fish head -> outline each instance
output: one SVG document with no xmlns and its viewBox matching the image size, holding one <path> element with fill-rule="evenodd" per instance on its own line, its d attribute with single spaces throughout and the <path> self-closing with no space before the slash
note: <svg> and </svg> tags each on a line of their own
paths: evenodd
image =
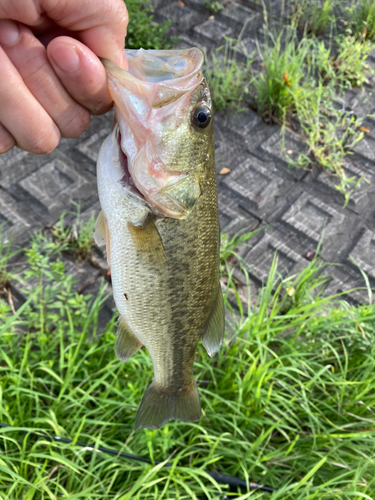
<svg viewBox="0 0 375 500">
<path fill-rule="evenodd" d="M 108 75 L 110 92 L 114 102 L 115 114 L 121 137 L 120 141 L 122 153 L 126 157 L 129 174 L 136 187 L 156 214 L 179 219 L 187 218 L 202 193 L 208 160 L 213 153 L 213 129 L 210 93 L 202 71 L 204 59 L 202 51 L 195 48 L 165 51 L 151 50 L 126 50 L 128 65 L 127 70 L 121 69 L 108 61 L 103 61 Z"/>
</svg>

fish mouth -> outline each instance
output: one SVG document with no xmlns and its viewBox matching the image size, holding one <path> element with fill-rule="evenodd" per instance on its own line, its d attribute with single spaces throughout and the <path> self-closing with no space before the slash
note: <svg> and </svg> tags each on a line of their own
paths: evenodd
<svg viewBox="0 0 375 500">
<path fill-rule="evenodd" d="M 134 196 L 139 199 L 140 198 L 145 204 L 149 205 L 146 199 L 139 189 L 137 188 L 135 183 L 131 175 L 129 168 L 128 156 L 124 151 L 121 146 L 121 133 L 117 124 L 117 136 L 118 154 L 121 170 L 123 174 L 122 178 L 118 182 L 123 186 Z"/>
<path fill-rule="evenodd" d="M 118 156 L 120 164 L 122 176 L 118 182 L 127 189 L 128 194 L 141 201 L 157 216 L 165 216 L 178 219 L 184 219 L 189 215 L 201 193 L 201 188 L 197 182 L 193 182 L 189 175 L 181 174 L 176 176 L 161 189 L 148 193 L 147 197 L 138 189 L 131 175 L 127 153 L 121 148 L 121 133 L 119 129 L 117 133 Z"/>
</svg>

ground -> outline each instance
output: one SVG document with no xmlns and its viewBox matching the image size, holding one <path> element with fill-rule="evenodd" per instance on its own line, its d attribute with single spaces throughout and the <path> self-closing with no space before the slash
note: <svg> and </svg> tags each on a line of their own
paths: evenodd
<svg viewBox="0 0 375 500">
<path fill-rule="evenodd" d="M 286 133 L 285 151 L 281 151 L 280 126 L 266 124 L 254 111 L 248 109 L 238 114 L 234 111 L 218 112 L 215 117 L 216 168 L 219 173 L 224 166 L 232 169 L 228 175 L 218 175 L 219 204 L 222 228 L 235 232 L 240 229 L 267 228 L 251 241 L 252 247 L 243 249 L 243 256 L 252 268 L 251 276 L 256 285 L 267 276 L 274 252 L 278 251 L 281 267 L 286 274 L 294 274 L 308 264 L 307 256 L 314 252 L 322 237 L 320 254 L 325 261 L 340 264 L 327 269 L 332 278 L 328 293 L 340 292 L 364 285 L 363 277 L 351 257 L 368 275 L 371 283 L 375 284 L 375 260 L 373 256 L 375 245 L 375 143 L 374 138 L 375 122 L 368 121 L 369 134 L 355 147 L 354 154 L 347 157 L 345 168 L 349 176 L 368 178 L 351 197 L 348 206 L 344 209 L 344 198 L 335 188 L 335 177 L 317 170 L 310 172 L 289 168 L 285 157 L 295 155 L 305 147 L 293 134 Z M 99 212 L 95 173 L 95 164 L 99 147 L 111 129 L 112 113 L 102 117 L 93 117 L 89 130 L 73 141 L 63 139 L 53 154 L 34 156 L 16 149 L 0 157 L 0 222 L 5 223 L 5 235 L 13 234 L 14 245 L 26 245 L 31 234 L 56 222 L 62 212 L 72 210 L 71 200 L 80 201 L 85 215 Z M 180 36 L 179 47 L 198 46 L 214 47 L 223 42 L 223 35 L 237 37 L 245 21 L 249 20 L 243 39 L 248 47 L 255 46 L 255 39 L 261 37 L 263 19 L 260 6 L 251 1 L 234 2 L 214 16 L 203 6 L 203 0 L 187 0 L 183 2 L 164 0 L 155 0 L 157 20 L 173 19 L 173 28 Z M 356 89 L 346 92 L 346 107 L 371 113 L 375 110 L 375 95 L 370 84 L 364 90 Z M 92 279 L 92 270 L 89 265 L 71 264 L 73 274 L 79 275 L 79 289 Z M 356 291 L 351 294 L 351 300 L 359 304 L 366 299 L 366 291 Z M 272 12 L 277 17 L 279 2 L 273 1 Z M 375 52 L 367 61 L 375 68 Z"/>
</svg>

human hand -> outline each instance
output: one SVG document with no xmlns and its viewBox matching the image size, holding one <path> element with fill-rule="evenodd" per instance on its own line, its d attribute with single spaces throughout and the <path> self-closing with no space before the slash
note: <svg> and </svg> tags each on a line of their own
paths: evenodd
<svg viewBox="0 0 375 500">
<path fill-rule="evenodd" d="M 104 114 L 113 103 L 108 93 L 106 72 L 98 57 L 109 59 L 120 67 L 124 67 L 123 52 L 128 18 L 124 0 L 22 0 L 0 0 L 0 154 L 8 151 L 15 145 L 34 154 L 50 153 L 58 144 L 61 137 L 76 137 L 89 127 L 90 114 Z"/>
</svg>

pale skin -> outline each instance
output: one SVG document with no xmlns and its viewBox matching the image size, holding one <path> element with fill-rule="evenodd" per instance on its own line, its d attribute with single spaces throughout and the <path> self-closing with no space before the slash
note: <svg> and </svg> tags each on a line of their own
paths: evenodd
<svg viewBox="0 0 375 500">
<path fill-rule="evenodd" d="M 61 137 L 72 138 L 78 136 L 89 127 L 91 113 L 97 116 L 108 111 L 113 103 L 107 89 L 107 76 L 99 58 L 105 58 L 123 68 L 126 64 L 123 53 L 128 17 L 124 0 L 0 0 L 0 154 L 8 151 L 15 146 L 35 154 L 49 153 L 57 147 Z"/>
</svg>

